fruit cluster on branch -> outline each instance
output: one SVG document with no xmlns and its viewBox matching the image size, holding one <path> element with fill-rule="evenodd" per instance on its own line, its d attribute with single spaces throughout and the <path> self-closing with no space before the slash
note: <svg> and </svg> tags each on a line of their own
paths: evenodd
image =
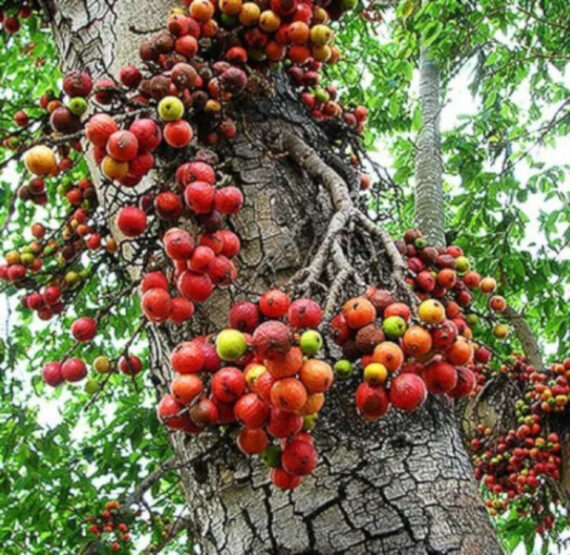
<svg viewBox="0 0 570 555">
<path fill-rule="evenodd" d="M 170 386 L 171 393 L 162 398 L 157 409 L 158 418 L 170 429 L 197 435 L 209 427 L 234 425 L 237 445 L 245 455 L 263 454 L 273 483 L 283 489 L 292 489 L 301 484 L 303 476 L 312 472 L 317 462 L 317 454 L 310 431 L 314 426 L 319 412 L 325 401 L 325 393 L 333 385 L 334 375 L 330 365 L 317 357 L 323 346 L 323 340 L 316 328 L 322 323 L 323 311 L 317 303 L 309 299 L 298 299 L 292 302 L 287 294 L 278 290 L 270 290 L 255 303 L 244 301 L 233 305 L 229 313 L 229 327 L 214 336 L 194 338 L 177 346 L 171 354 L 170 360 L 175 376 Z M 280 441 L 280 445 L 270 444 L 270 438 Z"/>
</svg>

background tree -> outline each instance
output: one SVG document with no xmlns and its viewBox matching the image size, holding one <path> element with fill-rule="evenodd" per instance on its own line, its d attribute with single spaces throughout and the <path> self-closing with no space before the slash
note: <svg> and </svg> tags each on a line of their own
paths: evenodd
<svg viewBox="0 0 570 555">
<path fill-rule="evenodd" d="M 275 95 L 241 105 L 236 139 L 220 151 L 230 174 L 246 195 L 246 208 L 235 220 L 242 243 L 238 279 L 231 292 L 217 292 L 185 332 L 136 320 L 139 303 L 122 261 L 107 256 L 90 262 L 79 294 L 62 321 L 65 329 L 87 310 L 109 306 L 94 347 L 83 350 L 88 357 L 139 346 L 137 353 L 145 362 L 146 376 L 130 381 L 114 374 L 94 402 L 65 390 L 64 417 L 48 432 L 37 425 L 36 392 L 44 389 L 37 372 L 47 358 L 62 359 L 78 347 L 61 333 L 61 321 L 30 334 L 30 313 L 12 316 L 4 364 L 3 495 L 6 501 L 5 540 L 15 550 L 74 547 L 83 542 L 84 520 L 101 498 L 117 498 L 143 512 L 134 530 L 141 535 L 152 533 L 159 545 L 182 531 L 211 551 L 307 550 L 430 551 L 499 552 L 473 484 L 471 470 L 451 406 L 432 400 L 421 412 L 403 417 L 393 411 L 378 427 L 358 422 L 348 403 L 354 388 L 343 384 L 332 393 L 315 433 L 321 456 L 318 470 L 292 495 L 269 488 L 263 469 L 247 463 L 224 434 L 189 441 L 177 433 L 166 435 L 154 416 L 156 392 L 163 394 L 172 374 L 166 358 L 179 339 L 224 327 L 230 301 L 258 295 L 271 286 L 292 281 L 293 291 L 318 297 L 329 318 L 344 300 L 372 283 L 391 287 L 403 295 L 401 262 L 387 234 L 362 215 L 367 204 L 381 216 L 401 202 L 400 231 L 410 220 L 409 196 L 401 196 L 387 175 L 378 176 L 370 196 L 360 197 L 358 176 L 343 157 L 347 143 L 331 139 L 330 130 L 313 121 L 278 71 Z M 468 134 L 463 128 L 444 134 L 442 156 L 446 172 L 462 176 L 461 189 L 446 187 L 447 221 L 459 231 L 459 242 L 478 258 L 478 267 L 508 275 L 513 304 L 525 298 L 530 322 L 543 329 L 538 314 L 546 315 L 544 338 L 564 341 L 569 331 L 555 314 L 565 314 L 564 262 L 558 256 L 565 239 L 558 238 L 554 225 L 568 216 L 561 208 L 542 220 L 551 240 L 537 256 L 514 250 L 524 236 L 523 190 L 557 194 L 551 180 L 564 175 L 558 168 L 540 168 L 526 186 L 518 182 L 512 167 L 534 137 L 512 133 L 530 127 L 508 98 L 524 77 L 514 73 L 518 60 L 542 85 L 533 97 L 537 106 L 567 97 L 564 87 L 545 72 L 543 62 L 563 66 L 564 8 L 555 4 L 547 14 L 519 5 L 462 8 L 458 3 L 431 2 L 422 7 L 404 1 L 386 25 L 392 40 L 377 43 L 375 12 L 343 20 L 341 41 L 350 46 L 347 61 L 331 71 L 344 74 L 346 97 L 357 102 L 373 98 L 367 143 L 380 134 L 391 138 L 395 159 L 393 180 L 405 189 L 412 174 L 415 148 L 411 138 L 419 126 L 421 112 L 409 96 L 411 78 L 418 59 L 420 37 L 438 67 L 445 88 L 460 67 L 476 56 L 479 72 L 491 67 L 494 73 L 476 81 L 484 95 L 484 108 L 471 118 Z M 94 79 L 115 74 L 120 67 L 137 59 L 138 41 L 162 27 L 168 3 L 142 11 L 128 1 L 87 6 L 79 1 L 44 5 L 64 71 L 80 67 L 90 71 Z M 11 94 L 3 102 L 34 112 L 33 101 L 50 87 L 57 90 L 56 55 L 46 29 L 37 29 L 37 20 L 32 18 L 22 33 L 6 39 L 10 60 L 3 68 Z M 30 207 L 13 199 L 14 161 L 5 174 L 6 230 L 23 230 L 31 215 Z M 565 130 L 565 100 L 545 125 L 537 108 L 529 113 L 542 141 Z M 104 217 L 113 228 L 116 198 L 93 171 Z M 359 65 L 349 63 L 363 53 L 375 53 L 367 69 L 377 77 L 367 89 L 360 89 Z M 44 56 L 47 61 L 21 64 L 21 47 L 35 41 L 34 59 Z M 44 216 L 49 224 L 68 209 L 61 196 Z M 491 172 L 484 163 L 507 152 L 506 171 Z M 149 188 L 170 177 L 164 168 L 143 185 Z M 502 29 L 517 46 L 496 44 L 497 29 Z M 85 161 L 76 161 L 70 183 L 85 173 Z M 34 378 L 20 378 L 24 364 L 35 370 Z M 540 47 L 524 45 L 535 35 L 543 38 Z M 138 258 L 130 257 L 129 269 L 136 276 Z M 548 302 L 539 291 L 551 291 L 555 301 Z M 13 127 L 10 117 L 2 125 L 11 132 Z M 38 489 L 38 481 L 54 486 Z"/>
</svg>

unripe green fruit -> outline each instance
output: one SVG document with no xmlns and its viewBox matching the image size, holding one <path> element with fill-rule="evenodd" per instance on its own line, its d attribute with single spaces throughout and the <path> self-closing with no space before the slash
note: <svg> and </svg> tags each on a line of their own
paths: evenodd
<svg viewBox="0 0 570 555">
<path fill-rule="evenodd" d="M 89 268 L 85 268 L 79 271 L 79 273 L 80 277 L 84 279 L 88 278 L 90 275 L 90 270 Z"/>
<path fill-rule="evenodd" d="M 86 381 L 85 388 L 84 388 L 86 393 L 90 395 L 93 395 L 99 392 L 101 388 L 100 384 L 95 380 L 94 379 L 90 379 Z"/>
<path fill-rule="evenodd" d="M 460 256 L 455 259 L 455 267 L 456 271 L 460 273 L 464 273 L 468 271 L 470 268 L 470 262 L 468 258 L 464 256 Z"/>
<path fill-rule="evenodd" d="M 475 314 L 471 314 L 473 313 L 466 315 L 466 321 L 468 325 L 472 327 L 476 325 L 478 323 L 479 319 L 479 317 Z"/>
<path fill-rule="evenodd" d="M 405 321 L 402 317 L 398 316 L 390 316 L 384 320 L 382 324 L 382 328 L 384 332 L 389 339 L 396 339 L 400 337 L 405 333 L 407 326 Z"/>
<path fill-rule="evenodd" d="M 86 100 L 82 97 L 75 97 L 68 102 L 68 106 L 70 111 L 76 116 L 80 116 L 85 113 L 88 107 Z"/>
<path fill-rule="evenodd" d="M 357 0 L 341 0 L 340 5 L 341 10 L 344 12 L 355 8 L 357 4 Z"/>
<path fill-rule="evenodd" d="M 158 107 L 158 113 L 161 119 L 166 122 L 176 121 L 181 119 L 184 114 L 184 106 L 181 100 L 176 97 L 172 96 L 166 96 L 159 102 Z"/>
<path fill-rule="evenodd" d="M 300 346 L 303 353 L 309 355 L 313 355 L 319 352 L 323 345 L 323 340 L 321 335 L 318 331 L 314 330 L 307 330 L 301 335 L 300 340 Z"/>
<path fill-rule="evenodd" d="M 224 27 L 234 27 L 238 24 L 239 20 L 238 16 L 230 14 L 222 13 L 220 16 L 221 21 Z"/>
<path fill-rule="evenodd" d="M 108 373 L 111 369 L 111 364 L 109 358 L 106 356 L 98 356 L 93 362 L 93 367 L 96 372 L 100 374 L 104 374 Z"/>
<path fill-rule="evenodd" d="M 303 427 L 303 431 L 308 431 L 313 430 L 316 426 L 318 418 L 318 414 L 317 413 L 313 413 L 304 417 Z"/>
<path fill-rule="evenodd" d="M 232 362 L 237 360 L 243 356 L 247 349 L 247 343 L 244 336 L 240 331 L 233 329 L 226 329 L 219 333 L 216 338 L 216 350 L 219 357 L 223 360 Z"/>
<path fill-rule="evenodd" d="M 80 275 L 77 272 L 73 271 L 68 271 L 64 277 L 64 281 L 68 284 L 71 285 L 75 285 L 79 283 L 81 279 Z"/>
<path fill-rule="evenodd" d="M 330 100 L 330 96 L 328 92 L 326 90 L 319 87 L 315 89 L 314 95 L 317 102 L 327 102 Z"/>
<path fill-rule="evenodd" d="M 353 364 L 348 360 L 344 359 L 340 359 L 335 363 L 334 367 L 334 371 L 336 376 L 341 379 L 348 379 L 352 375 L 353 371 Z"/>
<path fill-rule="evenodd" d="M 414 247 L 420 249 L 422 249 L 427 246 L 427 242 L 425 238 L 423 237 L 418 237 L 414 242 Z"/>
<path fill-rule="evenodd" d="M 31 253 L 25 253 L 21 255 L 21 263 L 25 266 L 29 266 L 34 263 L 35 257 L 32 253 Z"/>
</svg>

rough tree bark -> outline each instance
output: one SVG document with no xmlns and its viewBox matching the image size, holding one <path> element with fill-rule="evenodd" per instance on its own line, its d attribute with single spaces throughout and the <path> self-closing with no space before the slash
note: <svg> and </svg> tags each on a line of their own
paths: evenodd
<svg viewBox="0 0 570 555">
<path fill-rule="evenodd" d="M 472 479 L 472 471 L 451 406 L 433 399 L 417 414 L 403 416 L 396 411 L 377 424 L 366 424 L 357 417 L 352 399 L 357 380 L 338 385 L 329 395 L 315 434 L 321 461 L 315 472 L 292 494 L 270 488 L 262 463 L 239 455 L 230 438 L 204 434 L 195 440 L 172 433 L 173 449 L 178 460 L 189 464 L 180 470 L 181 483 L 189 508 L 191 534 L 207 553 L 435 553 L 493 554 L 501 553 Z M 358 182 L 349 166 L 335 154 L 326 135 L 307 116 L 283 81 L 277 78 L 275 95 L 244 106 L 238 136 L 225 156 L 228 171 L 245 192 L 246 205 L 234 224 L 243 241 L 238 282 L 232 292 L 218 293 L 196 317 L 193 327 L 205 332 L 224 324 L 232 295 L 260 293 L 264 288 L 292 279 L 298 292 L 307 291 L 323 301 L 329 314 L 349 295 L 362 292 L 366 283 L 384 284 L 405 296 L 401 280 L 402 262 L 386 234 L 363 216 L 354 205 Z M 140 32 L 157 30 L 163 22 L 170 3 L 165 1 L 145 3 L 144 10 L 136 0 L 62 0 L 49 2 L 49 8 L 64 70 L 76 67 L 88 68 L 95 76 L 115 72 L 123 63 L 135 61 Z M 163 327 L 150 329 L 151 368 L 158 391 L 163 391 L 172 375 L 166 357 L 180 335 Z"/>
<path fill-rule="evenodd" d="M 440 119 L 440 93 L 439 70 L 435 62 L 430 56 L 429 50 L 422 45 L 420 53 L 420 64 L 419 101 L 422 114 L 422 127 L 418 136 L 416 157 L 415 216 L 416 223 L 431 244 L 445 245 L 444 213 L 442 209 L 444 199 L 442 178 L 443 168 L 441 154 Z"/>
</svg>

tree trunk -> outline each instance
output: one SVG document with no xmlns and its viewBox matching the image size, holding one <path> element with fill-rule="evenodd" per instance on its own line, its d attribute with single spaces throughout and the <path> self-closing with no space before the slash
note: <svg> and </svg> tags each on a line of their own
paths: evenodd
<svg viewBox="0 0 570 555">
<path fill-rule="evenodd" d="M 356 414 L 353 398 L 357 377 L 349 383 L 340 383 L 330 392 L 315 434 L 321 463 L 295 492 L 281 492 L 270 486 L 262 462 L 241 456 L 230 437 L 211 432 L 192 439 L 175 432 L 171 437 L 176 457 L 188 463 L 181 471 L 181 483 L 193 522 L 194 541 L 208 553 L 372 553 L 444 553 L 486 554 L 501 553 L 472 478 L 472 470 L 450 405 L 433 399 L 420 412 L 406 416 L 394 410 L 378 424 L 366 424 Z M 209 332 L 226 323 L 227 309 L 234 293 L 252 296 L 293 277 L 296 291 L 310 293 L 322 301 L 329 316 L 347 296 L 362 292 L 365 283 L 383 284 L 406 296 L 402 263 L 388 236 L 354 208 L 352 200 L 358 193 L 358 181 L 351 168 L 336 155 L 327 136 L 308 116 L 283 79 L 277 77 L 275 95 L 243 106 L 239 134 L 223 157 L 246 198 L 245 209 L 233 220 L 245 247 L 240 255 L 238 283 L 230 292 L 217 292 L 193 320 L 194 331 Z M 105 73 L 114 74 L 122 64 L 138 61 L 136 46 L 142 37 L 128 30 L 156 30 L 164 22 L 168 2 L 145 3 L 144 9 L 135 0 L 103 1 L 60 0 L 49 5 L 64 70 L 74 67 L 88 68 L 95 78 Z M 150 329 L 151 368 L 158 390 L 163 392 L 172 376 L 167 357 L 181 331 L 157 327 Z"/>
<path fill-rule="evenodd" d="M 418 137 L 416 157 L 415 216 L 416 223 L 431 244 L 440 245 L 445 245 L 444 211 L 442 209 L 444 199 L 443 194 L 440 125 L 440 95 L 439 70 L 435 63 L 430 57 L 429 50 L 422 45 L 420 55 L 420 90 L 419 101 L 422 114 L 422 127 Z"/>
</svg>

